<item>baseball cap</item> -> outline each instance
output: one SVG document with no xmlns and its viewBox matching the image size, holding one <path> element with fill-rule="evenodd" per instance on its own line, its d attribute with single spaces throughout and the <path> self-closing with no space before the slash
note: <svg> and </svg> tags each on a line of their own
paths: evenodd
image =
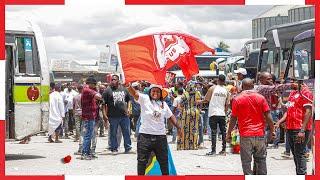
<svg viewBox="0 0 320 180">
<path fill-rule="evenodd" d="M 131 86 L 133 87 L 136 87 L 140 85 L 138 82 L 134 82 L 134 84 L 133 82 Z"/>
<path fill-rule="evenodd" d="M 151 84 L 149 88 L 151 90 L 153 88 L 159 88 L 161 91 L 163 89 L 161 85 Z"/>
<path fill-rule="evenodd" d="M 239 73 L 243 75 L 247 75 L 247 72 L 245 68 L 239 68 L 238 70 L 234 70 L 234 71 L 237 75 Z"/>
</svg>

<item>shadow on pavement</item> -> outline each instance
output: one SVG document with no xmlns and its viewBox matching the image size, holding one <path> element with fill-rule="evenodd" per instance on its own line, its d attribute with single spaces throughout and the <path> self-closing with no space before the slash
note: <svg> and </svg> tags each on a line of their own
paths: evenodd
<svg viewBox="0 0 320 180">
<path fill-rule="evenodd" d="M 31 155 L 15 154 L 6 154 L 5 156 L 5 160 L 8 161 L 19 160 L 34 159 L 47 158 L 43 156 Z"/>
</svg>

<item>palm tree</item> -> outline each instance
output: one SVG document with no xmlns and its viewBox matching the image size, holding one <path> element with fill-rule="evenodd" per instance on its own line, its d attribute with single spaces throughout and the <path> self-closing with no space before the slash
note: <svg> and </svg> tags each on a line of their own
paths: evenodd
<svg viewBox="0 0 320 180">
<path fill-rule="evenodd" d="M 223 51 L 230 52 L 229 48 L 231 47 L 223 41 L 220 41 L 218 44 L 218 48 L 222 49 Z"/>
</svg>

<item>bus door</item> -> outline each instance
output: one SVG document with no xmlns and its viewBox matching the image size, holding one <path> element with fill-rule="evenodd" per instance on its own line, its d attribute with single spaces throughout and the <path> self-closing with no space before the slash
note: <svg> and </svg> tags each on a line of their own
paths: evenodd
<svg viewBox="0 0 320 180">
<path fill-rule="evenodd" d="M 6 110 L 6 137 L 7 139 L 11 139 L 15 137 L 14 130 L 14 101 L 13 97 L 14 77 L 14 57 L 16 49 L 15 45 L 13 44 L 6 44 L 5 47 L 6 62 L 5 73 L 6 71 L 5 78 L 5 96 L 6 100 L 5 104 Z"/>
<path fill-rule="evenodd" d="M 41 86 L 41 73 L 36 42 L 34 36 L 30 35 L 15 36 L 15 44 L 17 48 L 15 62 L 14 90 L 15 114 L 15 138 L 20 139 L 33 134 L 40 132 L 41 128 L 42 117 L 41 104 L 41 92 L 40 94 Z"/>
</svg>

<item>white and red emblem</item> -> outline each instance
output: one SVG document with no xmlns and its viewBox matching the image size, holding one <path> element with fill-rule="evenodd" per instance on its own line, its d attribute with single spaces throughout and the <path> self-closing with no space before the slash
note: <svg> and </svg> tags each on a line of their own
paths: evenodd
<svg viewBox="0 0 320 180">
<path fill-rule="evenodd" d="M 180 36 L 176 35 L 154 35 L 154 38 L 156 46 L 156 58 L 158 62 L 156 63 L 158 64 L 160 69 L 165 67 L 170 59 L 170 61 L 175 61 L 179 59 L 182 56 L 190 52 L 190 49 L 183 39 Z"/>
</svg>

